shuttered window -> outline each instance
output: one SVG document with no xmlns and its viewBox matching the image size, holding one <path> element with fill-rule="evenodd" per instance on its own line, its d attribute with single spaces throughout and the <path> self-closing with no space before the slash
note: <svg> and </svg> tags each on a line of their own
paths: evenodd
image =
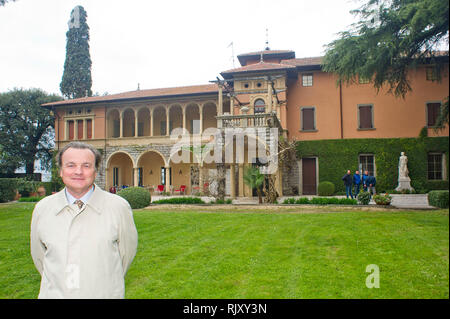
<svg viewBox="0 0 450 319">
<path fill-rule="evenodd" d="M 87 121 L 86 119 L 87 133 L 87 139 L 92 139 L 92 121 L 93 120 L 89 119 Z"/>
<path fill-rule="evenodd" d="M 73 140 L 74 138 L 74 121 L 68 121 L 68 127 L 69 135 L 68 133 L 69 140 Z"/>
<path fill-rule="evenodd" d="M 359 128 L 362 129 L 372 129 L 373 127 L 373 118 L 372 105 L 359 105 Z"/>
<path fill-rule="evenodd" d="M 312 108 L 302 108 L 301 111 L 301 125 L 302 123 L 301 129 L 305 131 L 311 130 L 315 130 L 315 108 L 311 107 Z"/>
<path fill-rule="evenodd" d="M 429 154 L 428 155 L 428 167 L 427 171 L 429 180 L 442 180 L 443 178 L 443 158 L 442 154 L 431 153 Z"/>
<path fill-rule="evenodd" d="M 441 104 L 439 103 L 427 103 L 427 126 L 429 126 L 431 127 L 436 125 L 436 121 L 438 116 L 439 116 Z"/>
</svg>

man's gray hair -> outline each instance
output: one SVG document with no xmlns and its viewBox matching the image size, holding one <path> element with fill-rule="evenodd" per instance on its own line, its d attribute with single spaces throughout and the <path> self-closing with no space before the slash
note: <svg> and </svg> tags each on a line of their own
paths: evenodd
<svg viewBox="0 0 450 319">
<path fill-rule="evenodd" d="M 75 142 L 71 142 L 66 145 L 57 153 L 56 157 L 56 161 L 60 169 L 62 166 L 62 156 L 65 151 L 70 148 L 81 149 L 88 149 L 94 154 L 95 158 L 95 167 L 96 171 L 98 171 L 101 161 L 101 155 L 99 151 L 91 145 L 86 143 L 74 141 Z"/>
</svg>

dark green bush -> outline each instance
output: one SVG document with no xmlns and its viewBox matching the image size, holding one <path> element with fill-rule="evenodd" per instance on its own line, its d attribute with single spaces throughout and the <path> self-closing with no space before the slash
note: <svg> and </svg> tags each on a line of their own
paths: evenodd
<svg viewBox="0 0 450 319">
<path fill-rule="evenodd" d="M 369 192 L 363 192 L 365 191 L 361 192 L 360 192 L 357 197 L 358 203 L 362 205 L 368 205 L 370 201 L 371 196 Z"/>
<path fill-rule="evenodd" d="M 201 198 L 195 197 L 173 197 L 175 198 L 163 199 L 152 202 L 152 204 L 205 204 L 205 203 Z"/>
<path fill-rule="evenodd" d="M 392 198 L 389 194 L 377 194 L 372 197 L 377 205 L 390 205 Z"/>
<path fill-rule="evenodd" d="M 41 196 L 39 197 L 22 197 L 17 201 L 22 202 L 37 202 L 41 200 L 41 199 L 45 197 L 46 196 Z"/>
<path fill-rule="evenodd" d="M 302 197 L 297 199 L 293 198 L 286 198 L 283 202 L 283 204 L 305 204 L 326 205 L 356 205 L 358 201 L 351 199 L 344 198 L 326 197 L 313 197 L 310 201 L 307 197 Z"/>
<path fill-rule="evenodd" d="M 149 205 L 151 201 L 151 197 L 149 191 L 144 188 L 138 187 L 130 187 L 123 189 L 116 194 L 122 197 L 128 201 L 132 209 L 136 209 L 145 207 Z"/>
<path fill-rule="evenodd" d="M 310 204 L 310 200 L 307 198 L 305 197 L 301 197 L 303 198 L 300 198 L 296 200 L 295 199 L 295 204 Z"/>
<path fill-rule="evenodd" d="M 335 188 L 334 184 L 332 182 L 326 181 L 322 181 L 324 182 L 320 182 L 318 186 L 318 195 L 321 196 L 330 196 L 334 194 Z"/>
<path fill-rule="evenodd" d="M 338 204 L 341 205 L 357 205 L 357 201 L 356 199 L 346 198 L 340 198 Z"/>
<path fill-rule="evenodd" d="M 441 208 L 448 208 L 449 206 L 449 191 L 447 190 L 433 190 L 435 191 L 430 191 L 428 194 L 428 199 L 429 205 Z"/>
<path fill-rule="evenodd" d="M 11 178 L 0 178 L 0 202 L 6 202 L 14 200 L 15 194 L 16 196 L 17 184 L 17 179 Z"/>
</svg>

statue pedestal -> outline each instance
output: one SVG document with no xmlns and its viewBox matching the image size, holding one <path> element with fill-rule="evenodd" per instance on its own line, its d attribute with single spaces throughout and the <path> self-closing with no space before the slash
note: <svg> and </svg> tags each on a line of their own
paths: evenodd
<svg viewBox="0 0 450 319">
<path fill-rule="evenodd" d="M 396 191 L 409 190 L 411 191 L 414 190 L 411 186 L 410 184 L 411 180 L 409 177 L 402 177 L 398 179 L 398 185 L 396 189 L 395 189 Z"/>
</svg>

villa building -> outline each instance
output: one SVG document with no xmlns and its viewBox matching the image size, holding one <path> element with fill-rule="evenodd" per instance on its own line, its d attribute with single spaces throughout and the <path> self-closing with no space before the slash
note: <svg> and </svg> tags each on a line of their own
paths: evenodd
<svg viewBox="0 0 450 319">
<path fill-rule="evenodd" d="M 55 143 L 57 150 L 74 139 L 90 143 L 103 153 L 103 164 L 95 182 L 107 190 L 124 186 L 144 186 L 155 192 L 160 184 L 168 192 L 176 192 L 184 185 L 186 194 L 208 191 L 219 163 L 205 161 L 202 157 L 198 158 L 194 147 L 190 147 L 189 160 L 174 160 L 174 145 L 180 140 L 169 136 L 174 128 L 181 128 L 187 130 L 189 145 L 204 145 L 212 140 L 208 132 L 255 128 L 264 129 L 265 135 L 255 139 L 258 146 L 266 149 L 280 138 L 301 142 L 308 141 L 363 139 L 378 139 L 418 138 L 420 132 L 429 137 L 448 137 L 448 126 L 440 130 L 434 130 L 437 114 L 449 93 L 448 63 L 441 81 L 434 81 L 432 69 L 428 64 L 410 70 L 409 78 L 412 89 L 404 98 L 397 98 L 383 89 L 378 92 L 368 80 L 362 79 L 352 84 L 339 84 L 335 75 L 321 71 L 322 57 L 296 58 L 295 52 L 287 50 L 266 50 L 238 55 L 241 67 L 221 72 L 222 79 L 203 85 L 142 90 L 47 103 L 42 106 L 52 109 L 55 116 Z M 325 165 L 316 154 L 310 153 L 298 157 L 296 164 L 288 168 L 281 167 L 276 171 L 278 195 L 317 194 L 318 183 L 322 180 L 320 170 Z M 242 155 L 236 146 L 232 147 L 233 153 L 224 164 L 226 173 L 226 194 L 232 198 L 253 196 L 252 190 L 242 181 L 245 167 L 262 164 L 259 157 L 247 151 L 253 137 L 244 138 L 244 150 Z M 448 182 L 448 148 L 433 150 L 424 155 L 427 159 L 422 168 L 429 178 Z M 358 150 L 352 169 L 368 170 L 377 177 L 377 158 L 368 145 L 367 149 Z M 448 54 L 439 57 L 448 62 Z M 335 178 L 333 183 L 342 183 Z"/>
</svg>

